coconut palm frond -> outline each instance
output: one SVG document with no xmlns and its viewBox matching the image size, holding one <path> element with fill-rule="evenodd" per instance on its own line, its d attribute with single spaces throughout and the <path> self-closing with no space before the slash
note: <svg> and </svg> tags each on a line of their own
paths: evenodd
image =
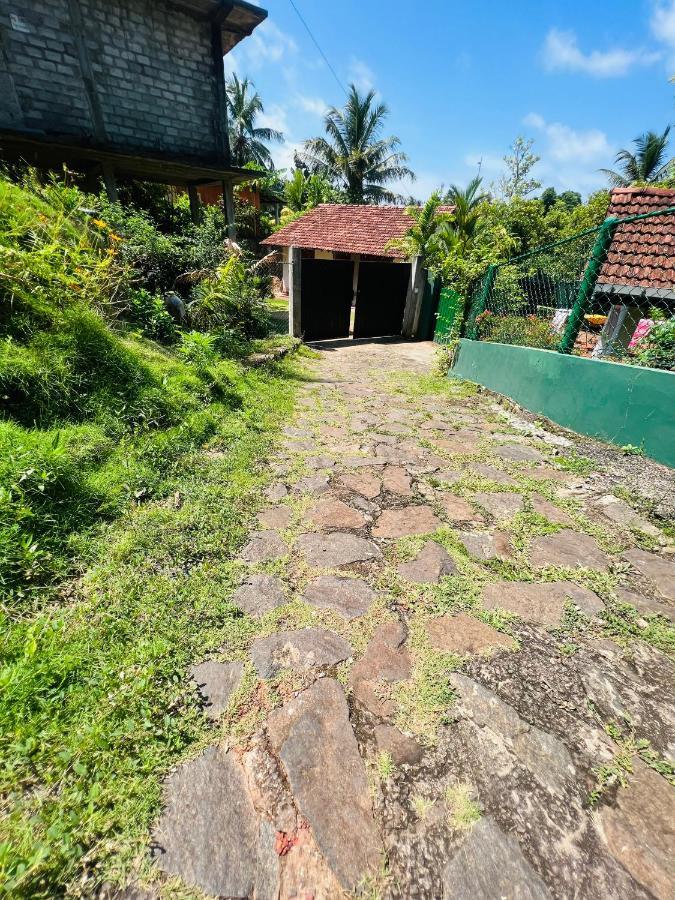
<svg viewBox="0 0 675 900">
<path fill-rule="evenodd" d="M 309 170 L 323 175 L 345 191 L 348 201 L 354 203 L 396 203 L 401 202 L 401 197 L 389 188 L 387 184 L 407 178 L 414 179 L 414 174 L 407 165 L 407 156 L 399 150 L 400 140 L 395 136 L 380 138 L 388 110 L 384 103 L 376 103 L 373 89 L 362 95 L 352 84 L 345 105 L 342 109 L 332 107 L 326 113 L 324 119 L 325 137 L 312 138 L 304 143 L 301 158 Z"/>
</svg>

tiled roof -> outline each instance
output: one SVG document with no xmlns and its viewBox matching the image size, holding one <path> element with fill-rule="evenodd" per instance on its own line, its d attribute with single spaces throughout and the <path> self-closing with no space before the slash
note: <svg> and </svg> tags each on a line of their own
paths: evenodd
<svg viewBox="0 0 675 900">
<path fill-rule="evenodd" d="M 384 256 L 401 256 L 402 254 L 386 249 L 388 242 L 403 236 L 414 220 L 406 213 L 405 207 L 390 206 L 334 204 L 321 204 L 261 242 L 273 246 L 292 246 L 309 249 L 329 250 L 338 252 Z M 453 207 L 440 207 L 445 212 L 451 211 Z"/>
<path fill-rule="evenodd" d="M 598 279 L 598 283 L 675 290 L 675 212 L 618 225 Z M 662 188 L 617 188 L 612 191 L 607 217 L 622 218 L 675 206 L 675 190 Z"/>
</svg>

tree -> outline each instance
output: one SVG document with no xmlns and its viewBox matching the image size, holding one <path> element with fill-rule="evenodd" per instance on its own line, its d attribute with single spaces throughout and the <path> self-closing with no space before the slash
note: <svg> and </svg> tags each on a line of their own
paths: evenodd
<svg viewBox="0 0 675 900">
<path fill-rule="evenodd" d="M 323 175 L 345 191 L 347 202 L 354 203 L 379 202 L 395 202 L 400 198 L 385 185 L 407 177 L 414 180 L 414 173 L 406 166 L 407 156 L 399 150 L 400 140 L 397 136 L 379 137 L 389 109 L 382 103 L 376 103 L 373 89 L 362 96 L 352 83 L 344 109 L 330 108 L 324 118 L 326 137 L 316 137 L 305 142 L 302 157 L 311 172 Z"/>
<path fill-rule="evenodd" d="M 541 193 L 540 199 L 545 211 L 548 212 L 554 205 L 558 198 L 556 190 L 552 187 L 548 187 Z"/>
<path fill-rule="evenodd" d="M 308 175 L 301 169 L 296 169 L 290 178 L 285 184 L 284 189 L 285 206 L 293 212 L 302 212 L 315 207 L 321 203 L 335 202 L 337 198 L 336 192 L 326 178 L 318 174 Z"/>
<path fill-rule="evenodd" d="M 482 180 L 478 175 L 463 189 L 453 183 L 445 194 L 444 202 L 455 207 L 452 217 L 452 227 L 459 240 L 465 244 L 469 241 L 473 240 L 481 224 L 480 209 L 483 202 L 486 198 L 486 194 L 481 190 Z"/>
<path fill-rule="evenodd" d="M 636 149 L 635 154 L 624 148 L 616 154 L 615 161 L 621 168 L 620 172 L 607 169 L 598 170 L 608 177 L 610 184 L 614 187 L 627 187 L 635 184 L 659 182 L 666 179 L 675 160 L 667 157 L 670 126 L 667 126 L 663 133 L 659 135 L 655 132 L 649 131 L 637 137 L 633 142 Z"/>
<path fill-rule="evenodd" d="M 409 259 L 419 255 L 427 268 L 440 260 L 448 253 L 455 238 L 451 228 L 453 218 L 452 214 L 440 210 L 441 200 L 440 191 L 435 191 L 429 198 L 424 205 L 407 207 L 406 212 L 413 220 L 405 235 L 401 238 L 390 241 L 388 247 L 399 250 Z"/>
<path fill-rule="evenodd" d="M 507 201 L 516 197 L 523 198 L 541 187 L 541 182 L 529 176 L 532 169 L 541 158 L 532 152 L 533 139 L 528 139 L 518 136 L 510 148 L 512 154 L 502 157 L 508 171 L 499 179 L 498 190 Z"/>
<path fill-rule="evenodd" d="M 253 83 L 247 78 L 241 80 L 234 74 L 226 82 L 226 93 L 228 116 L 228 126 L 231 157 L 233 165 L 242 166 L 250 162 L 273 169 L 274 165 L 270 152 L 265 142 L 284 140 L 282 133 L 273 129 L 255 126 L 255 121 L 258 115 L 265 111 L 259 94 L 255 92 Z"/>
<path fill-rule="evenodd" d="M 568 211 L 574 208 L 582 203 L 581 194 L 575 191 L 567 190 L 558 195 L 554 187 L 549 187 L 544 190 L 539 198 L 544 207 L 545 213 L 552 209 L 556 202 L 561 202 Z"/>
</svg>

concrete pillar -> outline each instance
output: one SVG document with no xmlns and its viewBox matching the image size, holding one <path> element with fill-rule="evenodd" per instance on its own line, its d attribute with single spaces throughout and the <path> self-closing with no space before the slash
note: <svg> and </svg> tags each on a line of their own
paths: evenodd
<svg viewBox="0 0 675 900">
<path fill-rule="evenodd" d="M 421 256 L 416 256 L 411 263 L 411 271 L 403 318 L 402 335 L 411 338 L 416 337 L 419 322 L 424 291 L 425 270 Z"/>
<path fill-rule="evenodd" d="M 235 215 L 234 202 L 233 185 L 230 179 L 222 182 L 224 210 L 227 227 L 228 237 L 235 242 L 236 234 Z"/>
<path fill-rule="evenodd" d="M 293 336 L 298 338 L 302 337 L 301 323 L 301 250 L 297 247 L 291 247 L 289 250 L 289 333 Z"/>
<path fill-rule="evenodd" d="M 289 292 L 290 279 L 289 266 L 289 248 L 285 245 L 282 249 L 282 288 L 285 293 Z"/>
</svg>

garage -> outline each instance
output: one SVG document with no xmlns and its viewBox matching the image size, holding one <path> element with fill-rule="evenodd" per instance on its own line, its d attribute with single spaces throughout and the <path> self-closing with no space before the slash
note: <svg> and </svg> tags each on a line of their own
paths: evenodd
<svg viewBox="0 0 675 900">
<path fill-rule="evenodd" d="M 288 284 L 290 302 L 289 323 L 291 333 L 308 341 L 369 338 L 401 335 L 414 336 L 421 298 L 424 273 L 419 260 L 408 261 L 391 243 L 405 234 L 412 221 L 403 207 L 363 205 L 324 204 L 315 208 L 263 241 L 265 245 L 282 248 L 285 279 Z"/>
</svg>

